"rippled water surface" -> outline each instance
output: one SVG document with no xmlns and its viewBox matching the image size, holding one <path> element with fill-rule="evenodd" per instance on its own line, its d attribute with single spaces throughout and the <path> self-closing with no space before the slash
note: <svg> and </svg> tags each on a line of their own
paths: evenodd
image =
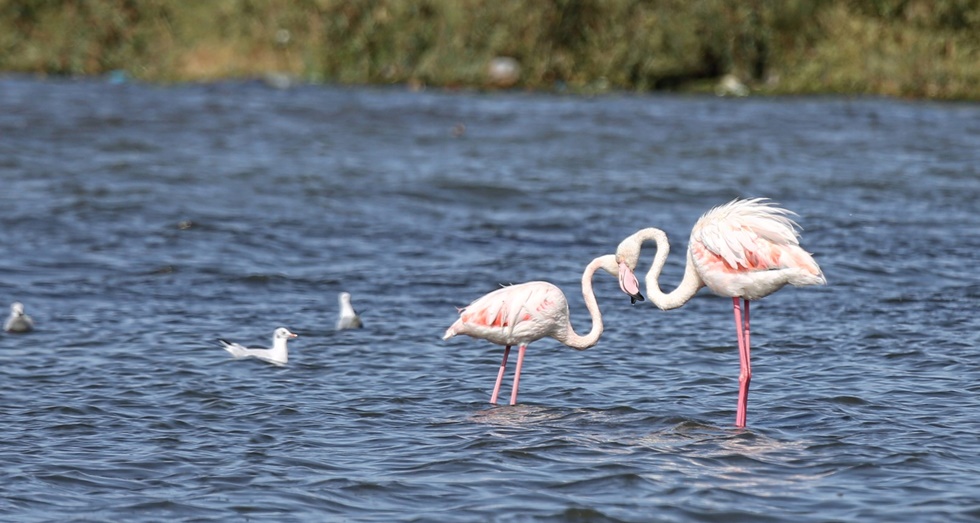
<svg viewBox="0 0 980 523">
<path fill-rule="evenodd" d="M 3 422 L 0 518 L 9 521 L 741 521 L 974 521 L 980 518 L 980 254 L 980 106 L 873 99 L 755 99 L 614 95 L 596 98 L 505 93 L 408 92 L 398 89 L 299 87 L 277 91 L 257 83 L 157 86 L 5 78 L 0 87 L 0 306 L 21 300 L 38 324 L 33 334 L 0 336 L 0 410 Z M 548 339 L 530 345 L 517 407 L 487 404 L 503 349 L 472 338 L 440 339 L 462 305 L 502 284 L 545 278 L 566 290 L 577 330 L 590 329 L 578 284 L 584 265 L 642 226 L 664 228 L 676 245 L 663 278 L 666 288 L 680 280 L 688 231 L 702 212 L 735 197 L 768 196 L 800 214 L 804 247 L 815 254 L 830 282 L 825 288 L 785 289 L 755 304 L 753 311 L 753 377 L 747 430 L 734 429 L 738 363 L 730 300 L 703 293 L 682 309 L 663 313 L 646 303 L 631 307 L 611 276 L 595 276 L 607 329 L 597 347 L 579 353 Z M 278 325 L 298 332 L 286 367 L 230 358 L 215 342 L 218 337 L 265 345 Z M 367 327 L 358 331 L 334 331 L 338 292 L 350 291 Z"/>
</svg>

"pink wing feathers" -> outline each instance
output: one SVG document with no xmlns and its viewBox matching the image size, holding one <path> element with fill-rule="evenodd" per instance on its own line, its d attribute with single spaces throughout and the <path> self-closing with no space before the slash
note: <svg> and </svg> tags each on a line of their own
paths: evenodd
<svg viewBox="0 0 980 523">
<path fill-rule="evenodd" d="M 809 254 L 799 246 L 799 224 L 786 216 L 795 214 L 790 211 L 773 205 L 765 197 L 747 200 L 737 200 L 709 211 L 698 221 L 691 233 L 691 244 L 695 259 L 714 269 L 729 272 L 758 271 L 792 268 L 802 269 L 815 275 L 820 274 L 820 269 Z"/>
<path fill-rule="evenodd" d="M 700 277 L 713 292 L 725 296 L 738 296 L 748 299 L 757 299 L 776 291 L 784 285 L 813 285 L 827 282 L 813 257 L 799 246 L 799 225 L 787 216 L 793 212 L 773 205 L 763 198 L 747 200 L 737 200 L 710 210 L 698 220 L 692 232 L 689 247 L 691 257 Z"/>
<path fill-rule="evenodd" d="M 444 339 L 460 334 L 473 334 L 499 344 L 513 344 L 549 335 L 552 328 L 567 317 L 567 305 L 564 296 L 558 288 L 548 282 L 529 282 L 501 288 L 482 297 L 460 310 L 460 318 L 447 330 Z"/>
</svg>

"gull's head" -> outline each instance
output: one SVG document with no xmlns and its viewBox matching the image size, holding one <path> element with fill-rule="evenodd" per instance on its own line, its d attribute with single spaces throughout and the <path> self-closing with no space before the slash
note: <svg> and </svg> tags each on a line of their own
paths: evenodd
<svg viewBox="0 0 980 523">
<path fill-rule="evenodd" d="M 350 293 L 346 292 L 340 292 L 338 298 L 340 303 L 343 304 L 350 304 L 351 300 L 351 296 Z"/>
<path fill-rule="evenodd" d="M 282 339 L 286 340 L 297 337 L 297 335 L 293 333 L 286 328 L 280 327 L 275 330 L 274 335 L 274 339 Z"/>
<path fill-rule="evenodd" d="M 18 302 L 11 303 L 11 314 L 15 316 L 20 316 L 24 315 L 24 307 L 22 303 Z"/>
</svg>

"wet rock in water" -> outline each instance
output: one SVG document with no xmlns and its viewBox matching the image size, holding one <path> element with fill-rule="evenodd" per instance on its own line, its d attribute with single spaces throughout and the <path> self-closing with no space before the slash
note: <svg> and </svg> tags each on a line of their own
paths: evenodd
<svg viewBox="0 0 980 523">
<path fill-rule="evenodd" d="M 730 96 L 743 97 L 749 95 L 749 88 L 743 83 L 734 74 L 726 74 L 715 87 L 715 92 L 717 96 Z"/>
<path fill-rule="evenodd" d="M 487 70 L 487 75 L 489 83 L 497 87 L 510 87 L 516 84 L 520 77 L 520 64 L 516 59 L 509 57 L 496 57 L 489 62 Z"/>
</svg>

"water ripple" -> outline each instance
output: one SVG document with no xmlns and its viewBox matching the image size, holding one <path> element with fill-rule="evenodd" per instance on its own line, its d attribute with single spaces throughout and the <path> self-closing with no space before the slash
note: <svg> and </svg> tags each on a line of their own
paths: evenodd
<svg viewBox="0 0 980 523">
<path fill-rule="evenodd" d="M 874 99 L 721 99 L 622 95 L 592 99 L 519 93 L 410 93 L 395 89 L 299 87 L 282 93 L 252 82 L 155 87 L 3 77 L 0 101 L 0 226 L 6 238 L 0 264 L 0 297 L 25 302 L 39 327 L 28 336 L 0 335 L 0 408 L 8 430 L 0 518 L 26 522 L 77 519 L 140 521 L 212 521 L 218 519 L 404 521 L 897 521 L 974 521 L 977 517 L 980 371 L 976 370 L 978 282 L 972 273 L 978 246 L 977 107 Z M 607 328 L 598 345 L 581 353 L 542 339 L 527 350 L 519 406 L 487 406 L 502 349 L 471 338 L 438 339 L 462 305 L 504 283 L 546 278 L 565 290 L 577 330 L 590 326 L 578 287 L 583 265 L 640 227 L 661 226 L 676 244 L 662 278 L 667 289 L 682 279 L 684 242 L 701 212 L 737 196 L 769 196 L 800 213 L 804 246 L 815 253 L 831 284 L 824 288 L 784 290 L 753 305 L 753 376 L 748 429 L 733 428 L 739 361 L 729 301 L 703 292 L 677 312 L 626 303 L 611 277 L 598 275 L 594 283 Z M 279 324 L 297 331 L 287 368 L 230 359 L 215 338 L 266 345 Z M 351 292 L 367 328 L 334 332 L 337 292 Z M 461 138 L 450 132 L 460 122 L 468 129 Z"/>
</svg>

